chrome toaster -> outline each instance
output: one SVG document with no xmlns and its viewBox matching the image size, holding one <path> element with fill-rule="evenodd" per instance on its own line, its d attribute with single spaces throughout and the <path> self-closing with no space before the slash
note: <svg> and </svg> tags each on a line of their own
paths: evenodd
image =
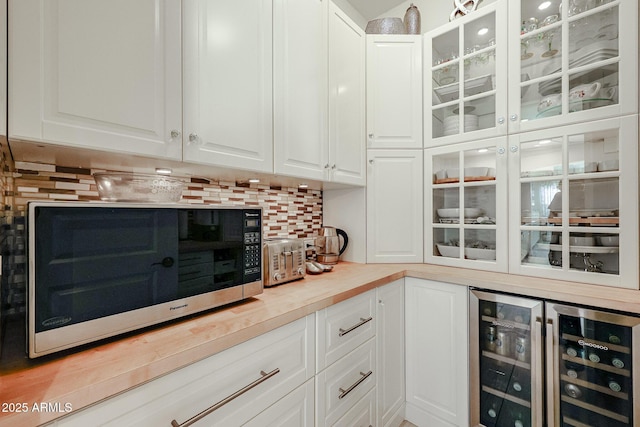
<svg viewBox="0 0 640 427">
<path fill-rule="evenodd" d="M 263 283 L 265 287 L 272 286 L 295 280 L 304 278 L 306 273 L 305 262 L 305 246 L 303 239 L 286 239 L 266 239 L 264 242 L 264 254 L 263 258 L 264 268 Z"/>
</svg>

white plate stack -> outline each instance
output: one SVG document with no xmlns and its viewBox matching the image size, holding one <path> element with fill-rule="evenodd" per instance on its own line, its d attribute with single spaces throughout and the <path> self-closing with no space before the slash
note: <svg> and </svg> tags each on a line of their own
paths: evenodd
<svg viewBox="0 0 640 427">
<path fill-rule="evenodd" d="M 458 134 L 460 133 L 460 115 L 451 115 L 453 116 L 446 117 L 443 122 L 444 126 L 443 133 L 446 136 Z M 464 114 L 464 133 L 468 132 L 473 131 L 478 129 L 478 116 L 474 114 Z"/>
</svg>

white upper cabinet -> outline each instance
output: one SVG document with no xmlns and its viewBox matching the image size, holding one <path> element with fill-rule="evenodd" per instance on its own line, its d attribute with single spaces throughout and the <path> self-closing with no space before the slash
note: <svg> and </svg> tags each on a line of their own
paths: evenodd
<svg viewBox="0 0 640 427">
<path fill-rule="evenodd" d="M 630 114 L 638 113 L 638 2 L 617 0 L 579 0 L 563 2 L 552 0 L 546 9 L 538 9 L 539 2 L 498 0 L 464 17 L 455 20 L 425 35 L 425 127 L 426 147 L 448 144 L 565 125 Z"/>
<path fill-rule="evenodd" d="M 182 150 L 180 132 L 182 128 L 181 55 L 181 2 L 177 0 L 156 1 L 150 0 L 20 0 L 9 3 L 9 137 L 13 138 L 167 158 L 180 159 Z"/>
<path fill-rule="evenodd" d="M 274 16 L 273 20 L 274 54 L 274 173 L 320 180 L 325 179 L 328 162 L 328 121 L 327 34 L 328 0 L 274 0 Z"/>
<path fill-rule="evenodd" d="M 634 113 L 638 113 L 638 2 L 621 0 L 575 0 L 569 1 L 553 0 L 548 8 L 539 11 L 537 3 L 529 0 L 509 1 L 509 113 L 509 131 L 513 133 Z"/>
<path fill-rule="evenodd" d="M 411 149 L 416 148 L 423 148 L 422 115 L 422 38 L 417 35 L 367 35 L 367 148 Z"/>
<path fill-rule="evenodd" d="M 365 163 L 365 106 L 365 66 L 366 40 L 364 31 L 333 3 L 329 4 L 329 76 L 329 175 L 324 179 L 347 184 L 364 185 L 366 180 Z"/>
<path fill-rule="evenodd" d="M 272 0 L 253 0 L 238 2 L 224 2 L 209 0 L 184 0 L 183 5 L 183 15 L 184 131 L 182 136 L 185 161 L 247 169 L 264 172 L 273 172 L 272 140 Z"/>
<path fill-rule="evenodd" d="M 426 34 L 424 51 L 425 111 L 424 117 L 425 135 L 425 148 L 457 142 L 491 137 L 506 134 L 507 90 L 507 19 L 506 2 L 498 1 L 479 9 L 466 17 L 458 19 Z"/>
</svg>

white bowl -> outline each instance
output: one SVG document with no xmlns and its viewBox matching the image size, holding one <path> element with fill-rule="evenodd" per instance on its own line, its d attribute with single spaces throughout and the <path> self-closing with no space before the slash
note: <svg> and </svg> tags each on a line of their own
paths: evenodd
<svg viewBox="0 0 640 427">
<path fill-rule="evenodd" d="M 584 168 L 584 172 L 588 173 L 592 172 L 596 172 L 598 169 L 598 163 L 596 162 L 589 162 L 585 164 Z"/>
<path fill-rule="evenodd" d="M 591 236 L 570 236 L 569 241 L 570 241 L 570 245 L 577 246 L 594 246 L 595 244 L 595 238 Z"/>
<path fill-rule="evenodd" d="M 446 170 L 440 170 L 435 173 L 435 176 L 437 180 L 445 179 L 447 176 Z"/>
<path fill-rule="evenodd" d="M 438 216 L 442 218 L 458 218 L 460 214 L 460 208 L 438 208 L 437 211 Z M 476 218 L 482 215 L 485 212 L 479 208 L 464 208 L 464 214 L 465 218 Z"/>
<path fill-rule="evenodd" d="M 436 244 L 436 245 L 441 256 L 446 257 L 459 258 L 460 256 L 460 248 L 457 246 L 449 246 L 442 244 Z"/>
<path fill-rule="evenodd" d="M 619 238 L 618 234 L 613 236 L 599 236 L 598 239 L 600 245 L 610 247 L 615 247 L 619 246 Z"/>
<path fill-rule="evenodd" d="M 598 171 L 614 171 L 619 169 L 619 160 L 615 159 L 616 160 L 609 160 L 603 161 L 598 163 Z"/>
<path fill-rule="evenodd" d="M 486 167 L 468 167 L 464 168 L 464 176 L 467 177 L 472 177 L 487 176 L 488 168 Z"/>
<path fill-rule="evenodd" d="M 465 248 L 464 252 L 467 259 L 478 260 L 496 260 L 496 250 L 494 249 L 467 248 L 466 248 Z"/>
<path fill-rule="evenodd" d="M 459 170 L 458 168 L 454 168 L 452 169 L 448 169 L 446 170 L 448 179 L 449 178 L 459 178 Z"/>
<path fill-rule="evenodd" d="M 460 210 L 457 208 L 438 208 L 437 211 L 438 216 L 442 218 L 458 218 L 459 216 Z"/>
</svg>

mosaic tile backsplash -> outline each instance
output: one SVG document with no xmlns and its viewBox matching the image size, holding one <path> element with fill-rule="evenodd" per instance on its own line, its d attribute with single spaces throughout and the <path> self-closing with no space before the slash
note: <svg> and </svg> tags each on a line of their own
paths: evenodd
<svg viewBox="0 0 640 427">
<path fill-rule="evenodd" d="M 2 234 L 0 241 L 3 267 L 1 296 L 2 314 L 6 317 L 24 314 L 26 289 L 25 277 L 26 263 L 24 237 L 26 204 L 32 200 L 81 201 L 100 201 L 92 173 L 104 171 L 34 163 L 16 162 L 13 173 L 8 171 L 5 159 L 1 184 L 4 210 L 1 220 Z M 318 190 L 276 187 L 258 184 L 245 184 L 202 178 L 184 178 L 185 184 L 181 203 L 190 204 L 233 205 L 262 206 L 263 210 L 263 238 L 292 237 L 304 238 L 317 235 L 322 225 L 322 192 Z"/>
</svg>

